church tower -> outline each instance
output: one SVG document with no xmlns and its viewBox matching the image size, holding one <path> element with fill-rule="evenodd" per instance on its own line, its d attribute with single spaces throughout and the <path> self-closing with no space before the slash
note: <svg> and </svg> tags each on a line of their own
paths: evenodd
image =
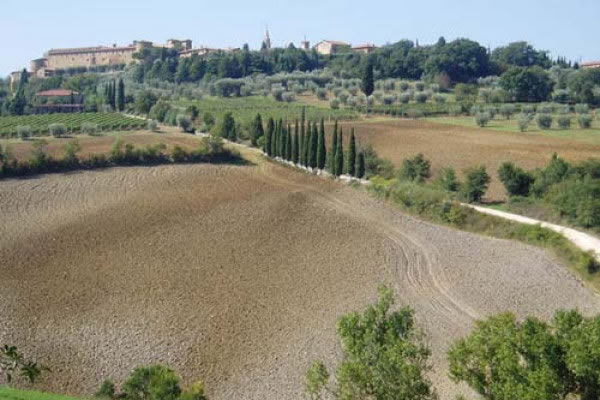
<svg viewBox="0 0 600 400">
<path fill-rule="evenodd" d="M 267 26 L 265 30 L 265 39 L 264 37 L 262 48 L 267 51 L 269 51 L 271 48 L 271 41 L 269 31 Z"/>
</svg>

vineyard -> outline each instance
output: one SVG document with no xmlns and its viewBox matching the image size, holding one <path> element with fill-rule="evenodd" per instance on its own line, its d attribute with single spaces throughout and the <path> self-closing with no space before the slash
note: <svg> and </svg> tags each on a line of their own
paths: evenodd
<svg viewBox="0 0 600 400">
<path fill-rule="evenodd" d="M 183 109 L 193 103 L 199 108 L 202 114 L 209 112 L 219 121 L 225 113 L 231 112 L 236 120 L 244 125 L 248 125 L 258 112 L 262 115 L 263 121 L 269 118 L 280 119 L 290 121 L 301 118 L 303 107 L 306 112 L 306 118 L 310 120 L 331 119 L 348 120 L 357 118 L 358 114 L 351 110 L 333 110 L 329 108 L 317 107 L 294 102 L 291 103 L 279 102 L 267 97 L 254 96 L 237 98 L 222 98 L 205 96 L 201 101 L 178 101 L 173 104 Z"/>
<path fill-rule="evenodd" d="M 84 113 L 62 114 L 44 114 L 0 117 L 0 137 L 17 137 L 17 126 L 30 126 L 33 135 L 41 135 L 49 133 L 49 125 L 57 123 L 64 124 L 68 132 L 81 132 L 82 124 L 87 123 L 96 124 L 99 131 L 117 131 L 137 129 L 143 129 L 146 125 L 146 121 L 139 119 L 130 117 L 117 113 Z"/>
</svg>

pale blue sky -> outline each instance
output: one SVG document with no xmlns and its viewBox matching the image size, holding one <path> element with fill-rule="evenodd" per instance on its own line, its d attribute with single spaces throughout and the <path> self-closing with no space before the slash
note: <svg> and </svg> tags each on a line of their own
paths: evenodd
<svg viewBox="0 0 600 400">
<path fill-rule="evenodd" d="M 29 60 L 40 57 L 49 48 L 120 44 L 127 44 L 138 38 L 160 42 L 172 37 L 193 39 L 195 45 L 237 47 L 246 42 L 253 48 L 259 48 L 266 23 L 269 27 L 274 45 L 286 45 L 291 41 L 297 44 L 305 35 L 313 43 L 325 38 L 343 40 L 356 44 L 370 41 L 378 45 L 407 38 L 425 43 L 435 42 L 440 35 L 449 40 L 459 37 L 467 37 L 491 47 L 519 40 L 527 40 L 539 48 L 549 50 L 553 56 L 563 55 L 575 61 L 600 59 L 599 27 L 600 0 L 453 0 L 387 0 L 310 0 L 288 1 L 262 0 L 209 1 L 199 0 L 51 0 L 3 0 L 0 6 L 0 32 L 2 55 L 0 59 L 0 77 L 28 65 Z"/>
</svg>

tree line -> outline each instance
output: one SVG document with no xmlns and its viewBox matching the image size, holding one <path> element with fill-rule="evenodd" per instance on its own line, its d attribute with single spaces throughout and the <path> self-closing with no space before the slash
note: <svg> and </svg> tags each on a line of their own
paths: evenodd
<svg viewBox="0 0 600 400">
<path fill-rule="evenodd" d="M 358 148 L 354 129 L 352 129 L 347 149 L 344 149 L 344 137 L 343 128 L 338 126 L 337 119 L 334 124 L 331 144 L 328 146 L 324 119 L 320 120 L 319 124 L 315 121 L 307 121 L 303 110 L 300 121 L 296 120 L 294 126 L 281 120 L 275 121 L 272 117 L 268 120 L 266 128 L 264 128 L 261 115 L 257 114 L 251 126 L 251 142 L 253 146 L 262 148 L 266 155 L 273 158 L 278 158 L 314 170 L 325 170 L 334 176 L 349 175 L 358 179 L 364 178 L 366 174 L 366 163 L 365 152 Z"/>
</svg>

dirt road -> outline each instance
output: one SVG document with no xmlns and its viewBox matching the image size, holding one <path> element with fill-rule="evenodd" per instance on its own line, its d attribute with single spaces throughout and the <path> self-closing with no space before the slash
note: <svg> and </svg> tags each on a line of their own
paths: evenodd
<svg viewBox="0 0 600 400">
<path fill-rule="evenodd" d="M 431 377 L 444 400 L 466 389 L 453 385 L 446 376 L 445 351 L 454 340 L 468 333 L 475 318 L 511 309 L 520 316 L 533 314 L 547 319 L 555 309 L 576 307 L 588 314 L 600 312 L 600 302 L 546 252 L 517 243 L 486 238 L 415 220 L 356 190 L 255 158 L 256 166 L 230 166 L 190 165 L 116 169 L 0 182 L 0 299 L 0 343 L 13 343 L 54 369 L 41 388 L 72 394 L 91 394 L 107 376 L 121 381 L 136 365 L 163 362 L 180 372 L 186 384 L 204 379 L 211 399 L 295 399 L 303 397 L 303 375 L 312 359 L 322 358 L 331 366 L 340 355 L 334 325 L 340 316 L 375 300 L 378 283 L 394 288 L 399 304 L 412 305 L 432 347 L 435 370 Z"/>
</svg>

